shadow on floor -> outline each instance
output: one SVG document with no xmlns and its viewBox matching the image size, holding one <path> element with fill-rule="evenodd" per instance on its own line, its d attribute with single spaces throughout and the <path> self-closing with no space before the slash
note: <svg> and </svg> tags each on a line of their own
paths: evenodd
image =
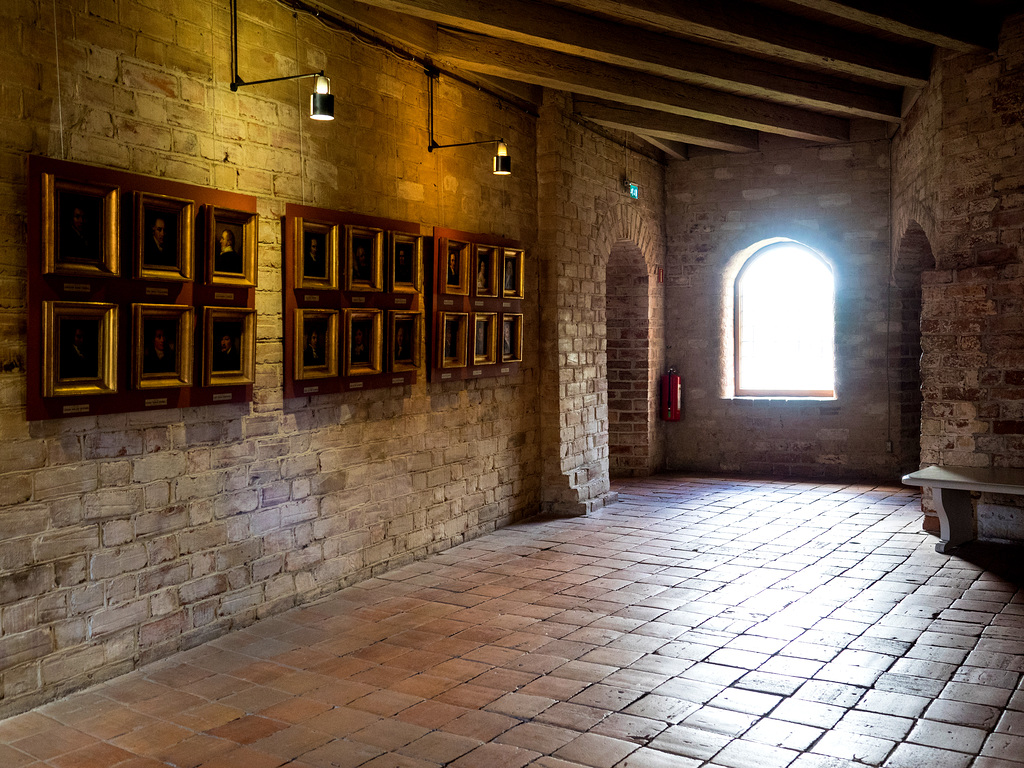
<svg viewBox="0 0 1024 768">
<path fill-rule="evenodd" d="M 981 568 L 1019 587 L 1024 587 L 1024 545 L 1018 544 L 977 541 L 972 541 L 958 547 L 953 554 L 957 557 Z"/>
</svg>

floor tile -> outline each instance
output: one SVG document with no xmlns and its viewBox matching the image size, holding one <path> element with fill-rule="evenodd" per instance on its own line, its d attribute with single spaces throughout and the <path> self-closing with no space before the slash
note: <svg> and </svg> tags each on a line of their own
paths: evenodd
<svg viewBox="0 0 1024 768">
<path fill-rule="evenodd" d="M 920 768 L 924 766 L 931 768 L 966 768 L 970 765 L 973 758 L 965 754 L 933 747 L 914 744 L 902 744 L 897 746 L 891 757 L 886 763 L 886 768 Z"/>
<path fill-rule="evenodd" d="M 183 768 L 338 768 L 746 768 L 922 768 L 1024 768 L 1024 592 L 1019 584 L 958 554 L 940 556 L 920 527 L 920 498 L 908 488 L 661 475 L 615 483 L 619 501 L 578 518 L 532 520 L 513 525 L 259 622 L 124 676 L 0 723 L 0 766 L 15 768 L 157 768 L 170 764 Z"/>
</svg>

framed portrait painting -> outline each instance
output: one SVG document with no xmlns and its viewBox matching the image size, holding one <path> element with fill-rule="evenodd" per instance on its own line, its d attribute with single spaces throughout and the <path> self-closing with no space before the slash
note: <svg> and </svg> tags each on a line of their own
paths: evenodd
<svg viewBox="0 0 1024 768">
<path fill-rule="evenodd" d="M 257 214 L 211 206 L 206 206 L 207 220 L 207 264 L 206 268 L 207 282 L 211 284 L 246 286 L 255 286 L 257 278 Z"/>
<path fill-rule="evenodd" d="M 339 288 L 339 225 L 296 218 L 294 230 L 293 257 L 296 288 L 331 290 Z"/>
<path fill-rule="evenodd" d="M 440 342 L 438 346 L 438 368 L 453 368 L 467 366 L 467 339 L 469 315 L 465 313 L 445 313 L 440 314 Z"/>
<path fill-rule="evenodd" d="M 523 314 L 503 314 L 501 320 L 501 342 L 500 346 L 501 362 L 517 362 L 522 360 L 522 328 Z"/>
<path fill-rule="evenodd" d="M 345 375 L 364 375 L 381 373 L 382 321 L 382 311 L 374 309 L 345 309 L 346 340 L 345 345 Z"/>
<path fill-rule="evenodd" d="M 444 265 L 444 271 L 441 277 L 444 294 L 469 295 L 469 280 L 471 249 L 468 243 L 448 239 L 445 246 Z"/>
<path fill-rule="evenodd" d="M 339 312 L 333 309 L 295 309 L 294 378 L 300 380 L 333 377 L 338 375 L 338 332 Z"/>
<path fill-rule="evenodd" d="M 43 274 L 57 273 L 90 276 L 120 276 L 119 244 L 119 215 L 120 191 L 118 186 L 82 183 L 63 179 L 44 172 L 41 177 L 42 197 L 42 270 Z"/>
<path fill-rule="evenodd" d="M 524 252 L 520 250 L 513 250 L 505 249 L 503 253 L 503 260 L 502 297 L 507 298 L 524 298 Z"/>
<path fill-rule="evenodd" d="M 133 344 L 132 353 L 133 386 L 137 389 L 192 386 L 193 336 L 194 315 L 192 307 L 183 305 L 133 304 Z"/>
<path fill-rule="evenodd" d="M 377 229 L 353 226 L 349 226 L 347 232 L 347 250 L 346 289 L 352 291 L 383 291 L 382 267 L 384 231 Z"/>
<path fill-rule="evenodd" d="M 491 364 L 496 362 L 496 339 L 497 313 L 474 313 L 473 318 L 473 365 Z"/>
<path fill-rule="evenodd" d="M 191 200 L 147 193 L 136 192 L 135 244 L 136 276 L 146 279 L 184 281 L 192 280 L 193 272 L 194 204 Z"/>
<path fill-rule="evenodd" d="M 118 305 L 109 303 L 45 301 L 42 308 L 43 333 L 42 384 L 44 397 L 74 396 L 112 394 L 117 391 L 117 347 Z"/>
<path fill-rule="evenodd" d="M 388 364 L 391 371 L 396 372 L 416 370 L 420 367 L 420 350 L 422 342 L 422 314 L 418 312 L 392 311 L 389 313 L 388 334 Z"/>
<path fill-rule="evenodd" d="M 498 281 L 496 277 L 499 271 L 497 261 L 500 249 L 490 246 L 477 245 L 475 249 L 474 272 L 475 276 L 474 295 L 478 297 L 498 297 Z"/>
<path fill-rule="evenodd" d="M 203 340 L 204 386 L 227 386 L 252 384 L 254 380 L 255 352 L 255 324 L 256 314 L 254 309 L 215 307 L 206 307 L 204 315 Z"/>
<path fill-rule="evenodd" d="M 389 278 L 388 287 L 391 292 L 418 292 L 422 291 L 423 257 L 423 237 L 402 233 L 392 233 L 388 269 Z"/>
</svg>

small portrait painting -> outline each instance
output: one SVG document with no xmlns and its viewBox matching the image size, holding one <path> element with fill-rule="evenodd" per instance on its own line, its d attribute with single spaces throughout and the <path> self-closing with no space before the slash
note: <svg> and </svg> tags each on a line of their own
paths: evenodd
<svg viewBox="0 0 1024 768">
<path fill-rule="evenodd" d="M 58 195 L 58 262 L 67 264 L 74 263 L 86 263 L 96 265 L 100 259 L 100 239 L 101 203 L 100 199 L 82 194 L 67 192 Z"/>
<path fill-rule="evenodd" d="M 479 297 L 495 297 L 497 293 L 495 277 L 496 249 L 489 246 L 477 246 L 476 250 L 475 285 L 475 295 Z"/>
<path fill-rule="evenodd" d="M 417 292 L 421 290 L 422 260 L 422 238 L 418 236 L 396 233 L 393 236 L 391 275 L 390 287 L 393 292 Z"/>
<path fill-rule="evenodd" d="M 372 278 L 372 266 L 371 262 L 372 254 L 372 241 L 367 237 L 353 237 L 352 244 L 353 251 L 352 256 L 352 279 L 353 283 L 369 283 Z"/>
<path fill-rule="evenodd" d="M 322 378 L 337 375 L 337 338 L 338 310 L 296 309 L 296 339 L 295 378 L 299 380 L 303 379 Z"/>
<path fill-rule="evenodd" d="M 144 265 L 148 267 L 161 268 L 177 268 L 178 264 L 177 241 L 177 220 L 178 214 L 174 212 L 149 210 L 146 214 L 145 221 L 145 230 Z"/>
<path fill-rule="evenodd" d="M 43 227 L 42 270 L 44 274 L 57 273 L 103 276 L 118 276 L 119 269 L 119 191 L 117 187 L 86 184 L 56 178 L 51 174 L 42 174 L 43 202 Z"/>
<path fill-rule="evenodd" d="M 222 224 L 217 227 L 214 262 L 214 272 L 235 275 L 241 275 L 243 271 L 243 258 L 241 252 L 241 245 L 242 241 L 241 228 L 236 225 L 228 224 Z"/>
<path fill-rule="evenodd" d="M 338 239 L 339 225 L 294 218 L 294 240 L 292 255 L 295 271 L 295 283 L 298 288 L 333 289 L 338 288 Z"/>
<path fill-rule="evenodd" d="M 382 314 L 380 310 L 346 310 L 347 343 L 346 348 L 346 375 L 372 374 L 381 372 L 381 350 Z"/>
<path fill-rule="evenodd" d="M 250 309 L 238 309 L 215 307 L 206 307 L 204 322 L 204 386 L 251 384 L 254 378 L 255 333 L 255 311 Z"/>
<path fill-rule="evenodd" d="M 322 321 L 311 321 L 307 325 L 304 335 L 303 360 L 304 366 L 308 368 L 325 366 L 326 362 L 324 344 L 326 337 L 326 323 Z"/>
<path fill-rule="evenodd" d="M 192 201 L 145 193 L 137 193 L 136 230 L 136 263 L 139 277 L 164 280 L 190 280 L 192 276 L 192 251 L 194 227 Z"/>
<path fill-rule="evenodd" d="M 312 278 L 326 279 L 328 271 L 327 262 L 327 256 L 326 237 L 325 233 L 310 231 L 304 234 L 303 247 L 303 268 L 305 276 Z"/>
<path fill-rule="evenodd" d="M 117 305 L 104 303 L 47 301 L 43 303 L 43 394 L 47 397 L 57 396 L 102 394 L 116 391 L 117 327 Z"/>
<path fill-rule="evenodd" d="M 211 370 L 215 373 L 241 373 L 241 352 L 242 322 L 233 320 L 223 320 L 213 323 L 214 348 L 212 357 Z"/>
<path fill-rule="evenodd" d="M 141 389 L 163 387 L 181 387 L 191 385 L 193 311 L 191 307 L 179 305 L 133 304 L 134 348 L 134 387 Z"/>
<path fill-rule="evenodd" d="M 100 342 L 100 320 L 92 318 L 69 317 L 58 319 L 58 341 L 59 353 L 57 375 L 58 381 L 68 381 L 78 379 L 94 379 L 99 376 L 100 366 L 99 356 Z"/>
<path fill-rule="evenodd" d="M 501 362 L 507 362 L 522 361 L 522 314 L 503 314 L 502 319 L 501 352 Z"/>
<path fill-rule="evenodd" d="M 474 318 L 474 365 L 489 364 L 496 362 L 495 346 L 497 314 L 493 313 L 475 313 Z"/>
<path fill-rule="evenodd" d="M 420 341 L 421 315 L 416 312 L 406 312 L 392 311 L 390 315 L 390 340 L 389 348 L 390 370 L 395 371 L 412 370 L 419 367 L 420 353 Z"/>
<path fill-rule="evenodd" d="M 256 282 L 256 242 L 257 216 L 253 213 L 207 206 L 207 231 L 208 235 L 207 254 L 207 265 L 208 283 L 215 284 L 254 286 Z"/>
<path fill-rule="evenodd" d="M 467 333 L 468 315 L 463 313 L 442 313 L 440 323 L 441 341 L 439 367 L 443 368 L 462 367 L 467 364 Z"/>
<path fill-rule="evenodd" d="M 354 365 L 368 365 L 371 357 L 372 325 L 370 321 L 364 319 L 354 320 L 351 326 L 352 341 L 350 349 L 349 360 Z"/>
<path fill-rule="evenodd" d="M 503 258 L 503 272 L 502 295 L 507 298 L 523 298 L 523 251 L 505 250 Z"/>
<path fill-rule="evenodd" d="M 142 361 L 142 371 L 143 375 L 174 372 L 176 368 L 177 342 L 177 319 L 152 319 L 143 323 L 143 337 L 145 346 Z"/>
<path fill-rule="evenodd" d="M 469 250 L 469 244 L 455 241 L 447 241 L 446 268 L 444 280 L 444 292 L 450 294 L 468 295 L 468 266 L 467 257 Z"/>
<path fill-rule="evenodd" d="M 361 290 L 380 291 L 383 287 L 381 277 L 383 231 L 358 227 L 349 227 L 347 289 L 352 290 Z"/>
</svg>

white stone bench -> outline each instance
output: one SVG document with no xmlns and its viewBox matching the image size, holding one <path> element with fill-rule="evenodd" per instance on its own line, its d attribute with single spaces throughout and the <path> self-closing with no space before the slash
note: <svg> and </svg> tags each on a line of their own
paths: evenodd
<svg viewBox="0 0 1024 768">
<path fill-rule="evenodd" d="M 935 546 L 937 552 L 948 553 L 960 545 L 977 538 L 977 521 L 970 493 L 979 492 L 1024 495 L 1024 469 L 1012 468 L 984 468 L 945 466 L 931 466 L 908 474 L 901 479 L 904 484 L 932 488 L 934 503 L 940 524 L 940 537 L 942 541 Z"/>
</svg>

